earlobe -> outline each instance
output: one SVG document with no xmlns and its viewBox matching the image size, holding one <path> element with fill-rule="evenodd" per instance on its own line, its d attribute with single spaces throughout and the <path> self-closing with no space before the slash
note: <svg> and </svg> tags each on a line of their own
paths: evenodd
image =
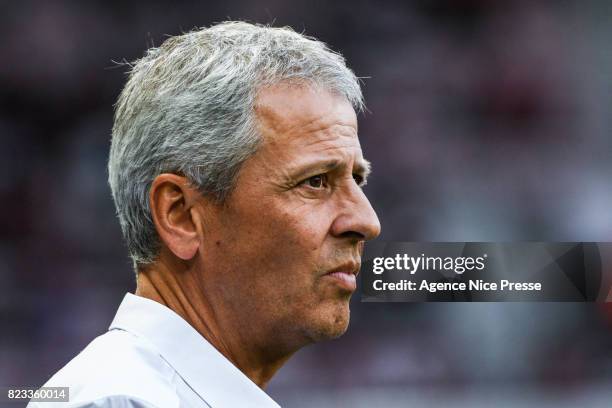
<svg viewBox="0 0 612 408">
<path fill-rule="evenodd" d="M 192 215 L 192 210 L 199 193 L 191 187 L 186 178 L 173 174 L 161 174 L 155 178 L 151 186 L 149 197 L 152 218 L 161 243 L 167 247 L 172 254 L 183 260 L 190 260 L 196 255 L 200 242 L 200 228 L 196 225 L 197 221 Z"/>
</svg>

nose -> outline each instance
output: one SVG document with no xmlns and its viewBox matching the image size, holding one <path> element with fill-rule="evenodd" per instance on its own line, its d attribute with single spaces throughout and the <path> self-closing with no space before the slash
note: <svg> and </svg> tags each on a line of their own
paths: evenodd
<svg viewBox="0 0 612 408">
<path fill-rule="evenodd" d="M 364 241 L 376 238 L 380 233 L 381 227 L 377 215 L 363 191 L 360 187 L 355 184 L 348 191 L 344 190 L 343 195 L 340 199 L 339 212 L 331 227 L 331 234 L 337 237 L 346 237 L 355 239 L 359 241 Z"/>
</svg>

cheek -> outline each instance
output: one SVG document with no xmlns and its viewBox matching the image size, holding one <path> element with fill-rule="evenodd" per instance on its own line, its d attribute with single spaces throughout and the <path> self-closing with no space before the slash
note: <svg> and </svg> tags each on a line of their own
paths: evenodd
<svg viewBox="0 0 612 408">
<path fill-rule="evenodd" d="M 286 235 L 288 240 L 290 239 L 297 243 L 306 250 L 317 251 L 321 249 L 329 230 L 328 226 L 324 217 L 318 217 L 312 212 L 307 211 L 297 216 L 288 215 L 284 218 L 287 222 L 278 224 L 281 228 L 280 234 Z"/>
<path fill-rule="evenodd" d="M 268 253 L 273 253 L 275 263 L 297 271 L 303 268 L 312 269 L 320 264 L 320 256 L 327 231 L 319 224 L 321 220 L 311 216 L 307 213 L 298 215 L 284 212 L 273 218 L 265 227 L 258 229 L 261 233 L 259 244 L 263 247 L 261 250 Z"/>
<path fill-rule="evenodd" d="M 250 230 L 249 236 L 245 238 L 250 242 L 247 246 L 248 253 L 246 257 L 256 267 L 251 271 L 259 277 L 257 286 L 277 288 L 277 292 L 292 296 L 296 302 L 298 297 L 303 296 L 311 291 L 304 291 L 304 287 L 312 287 L 320 269 L 326 267 L 324 244 L 328 229 L 325 225 L 325 217 L 318 217 L 311 211 L 304 210 L 295 212 L 276 208 L 269 208 L 266 212 L 258 217 L 254 217 L 249 224 Z"/>
<path fill-rule="evenodd" d="M 251 282 L 252 290 L 260 291 L 265 286 L 292 288 L 304 287 L 312 284 L 318 270 L 329 266 L 325 259 L 327 252 L 325 245 L 331 223 L 330 212 L 325 206 L 314 202 L 298 202 L 295 197 L 268 197 L 259 195 L 259 200 L 244 200 L 227 212 L 221 215 L 222 223 L 217 230 L 219 238 L 213 241 L 220 241 L 220 245 L 212 245 L 216 260 L 209 258 L 210 263 L 216 263 L 218 268 L 220 260 L 226 267 L 226 272 L 241 280 L 245 279 Z"/>
</svg>

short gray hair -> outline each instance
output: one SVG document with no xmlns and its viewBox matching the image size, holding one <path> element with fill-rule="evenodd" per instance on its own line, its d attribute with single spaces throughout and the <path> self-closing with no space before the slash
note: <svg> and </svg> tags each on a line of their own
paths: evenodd
<svg viewBox="0 0 612 408">
<path fill-rule="evenodd" d="M 226 22 L 169 38 L 158 48 L 150 48 L 143 58 L 132 63 L 128 81 L 117 101 L 108 166 L 109 182 L 121 227 L 135 269 L 155 261 L 160 244 L 150 211 L 149 192 L 153 180 L 161 173 L 177 173 L 183 175 L 201 192 L 221 203 L 233 189 L 236 176 L 243 162 L 258 150 L 260 138 L 256 128 L 253 108 L 257 92 L 264 87 L 284 81 L 305 81 L 346 97 L 357 111 L 362 111 L 363 103 L 359 80 L 345 64 L 344 58 L 319 41 L 295 32 L 289 27 L 277 28 L 240 22 Z"/>
</svg>

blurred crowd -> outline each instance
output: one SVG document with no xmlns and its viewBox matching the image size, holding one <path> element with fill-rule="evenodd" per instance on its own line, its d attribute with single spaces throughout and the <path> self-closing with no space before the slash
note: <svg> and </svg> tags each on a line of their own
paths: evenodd
<svg viewBox="0 0 612 408">
<path fill-rule="evenodd" d="M 105 331 L 124 293 L 134 288 L 134 277 L 115 217 L 106 172 L 114 103 L 125 81 L 126 62 L 139 58 L 148 47 L 157 46 L 169 35 L 232 18 L 290 27 L 323 40 L 342 53 L 363 83 L 368 111 L 359 118 L 361 144 L 375 171 L 366 189 L 382 223 L 381 241 L 612 241 L 612 125 L 609 112 L 612 102 L 612 4 L 606 1 L 456 0 L 299 2 L 230 0 L 219 2 L 110 1 L 81 2 L 27 1 L 0 3 L 0 132 L 3 142 L 0 152 L 0 317 L 0 385 L 39 385 L 97 335 Z M 612 393 L 601 386 L 612 379 L 612 320 L 598 304 L 363 304 L 354 296 L 351 328 L 342 339 L 309 347 L 297 354 L 272 382 L 269 392 L 286 406 L 367 406 L 374 401 L 388 407 L 411 402 L 425 406 L 489 406 L 485 400 L 495 390 L 517 404 L 544 406 L 605 406 Z"/>
</svg>

